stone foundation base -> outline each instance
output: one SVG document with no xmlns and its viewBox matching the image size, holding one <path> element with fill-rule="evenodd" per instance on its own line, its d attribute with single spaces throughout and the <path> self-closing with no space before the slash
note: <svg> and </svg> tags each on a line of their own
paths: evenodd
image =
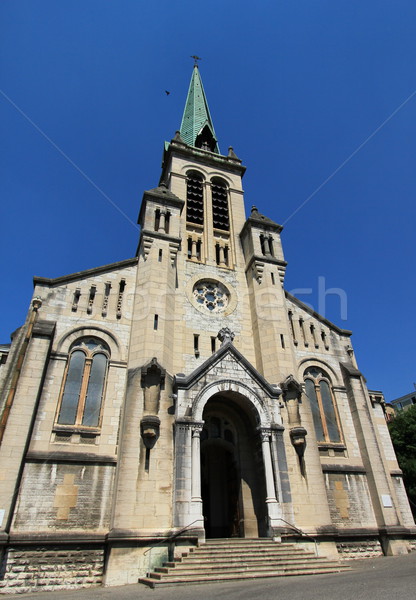
<svg viewBox="0 0 416 600">
<path fill-rule="evenodd" d="M 356 559 L 371 558 L 383 556 L 383 552 L 380 540 L 373 540 L 351 541 L 345 542 L 337 542 L 337 548 L 340 558 L 344 560 L 351 559 Z"/>
<path fill-rule="evenodd" d="M 38 591 L 48 591 L 98 586 L 102 583 L 104 567 L 104 546 L 84 546 L 41 546 L 37 547 L 29 546 L 9 547 L 4 555 L 0 574 L 0 593 L 20 593 Z"/>
</svg>

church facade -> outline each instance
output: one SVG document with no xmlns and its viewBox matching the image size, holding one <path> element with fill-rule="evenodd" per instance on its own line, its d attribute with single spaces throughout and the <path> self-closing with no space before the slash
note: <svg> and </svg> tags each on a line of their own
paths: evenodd
<svg viewBox="0 0 416 600">
<path fill-rule="evenodd" d="M 131 259 L 54 279 L 36 278 L 33 300 L 25 324 L 14 334 L 7 361 L 0 370 L 3 393 L 0 438 L 0 543 L 2 551 L 0 591 L 14 591 L 134 583 L 173 549 L 176 554 L 208 538 L 268 537 L 309 546 L 316 539 L 321 555 L 348 558 L 408 552 L 415 540 L 416 530 L 385 421 L 382 396 L 369 392 L 355 360 L 349 332 L 334 325 L 284 290 L 286 264 L 280 237 L 282 227 L 253 208 L 246 218 L 242 185 L 245 168 L 232 149 L 221 155 L 197 65 L 194 67 L 180 131 L 165 146 L 160 185 L 144 193 L 139 216 L 141 231 L 137 255 Z"/>
</svg>

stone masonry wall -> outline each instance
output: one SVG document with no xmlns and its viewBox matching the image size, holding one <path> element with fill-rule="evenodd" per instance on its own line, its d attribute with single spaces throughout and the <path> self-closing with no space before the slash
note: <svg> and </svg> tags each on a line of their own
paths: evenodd
<svg viewBox="0 0 416 600">
<path fill-rule="evenodd" d="M 56 463 L 26 463 L 20 494 L 13 527 L 14 531 L 75 530 L 82 529 L 100 531 L 107 530 L 109 526 L 112 486 L 114 471 L 114 466 L 108 465 L 92 465 Z"/>
<path fill-rule="evenodd" d="M 326 473 L 325 476 L 328 500 L 332 522 L 339 526 L 352 527 L 350 526 L 369 527 L 376 526 L 376 523 L 368 488 L 367 479 L 365 474 L 351 473 Z"/>
<path fill-rule="evenodd" d="M 90 546 L 41 546 L 37 547 L 29 546 L 9 548 L 4 558 L 0 574 L 0 593 L 23 593 L 33 591 L 51 591 L 55 590 L 99 586 L 102 581 L 104 565 L 104 547 Z"/>
</svg>

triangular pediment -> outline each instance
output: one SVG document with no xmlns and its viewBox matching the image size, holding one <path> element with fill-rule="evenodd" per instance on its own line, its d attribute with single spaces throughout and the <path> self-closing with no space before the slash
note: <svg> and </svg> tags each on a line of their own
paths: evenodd
<svg viewBox="0 0 416 600">
<path fill-rule="evenodd" d="M 195 387 L 200 387 L 201 382 L 205 384 L 214 379 L 240 380 L 251 381 L 255 387 L 261 388 L 264 393 L 271 398 L 278 398 L 282 392 L 278 385 L 269 383 L 255 368 L 235 347 L 231 341 L 223 344 L 217 352 L 216 352 L 192 372 L 188 375 L 182 374 L 177 374 L 174 379 L 174 388 L 177 390 L 188 390 Z"/>
</svg>

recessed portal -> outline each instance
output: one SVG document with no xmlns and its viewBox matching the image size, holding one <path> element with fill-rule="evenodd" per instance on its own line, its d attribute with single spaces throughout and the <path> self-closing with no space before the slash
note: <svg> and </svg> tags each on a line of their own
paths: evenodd
<svg viewBox="0 0 416 600">
<path fill-rule="evenodd" d="M 201 435 L 201 490 L 206 538 L 232 537 L 257 537 L 266 535 L 265 477 L 260 441 L 257 431 L 257 425 L 253 411 L 248 408 L 246 399 L 234 394 L 214 397 L 205 406 L 203 417 L 205 425 Z"/>
<path fill-rule="evenodd" d="M 202 476 L 201 489 L 203 501 L 203 510 L 205 521 L 205 530 L 207 538 L 232 537 L 240 537 L 240 502 L 239 477 L 235 458 L 232 451 L 218 440 L 212 440 L 212 443 L 207 443 L 201 453 Z"/>
</svg>

